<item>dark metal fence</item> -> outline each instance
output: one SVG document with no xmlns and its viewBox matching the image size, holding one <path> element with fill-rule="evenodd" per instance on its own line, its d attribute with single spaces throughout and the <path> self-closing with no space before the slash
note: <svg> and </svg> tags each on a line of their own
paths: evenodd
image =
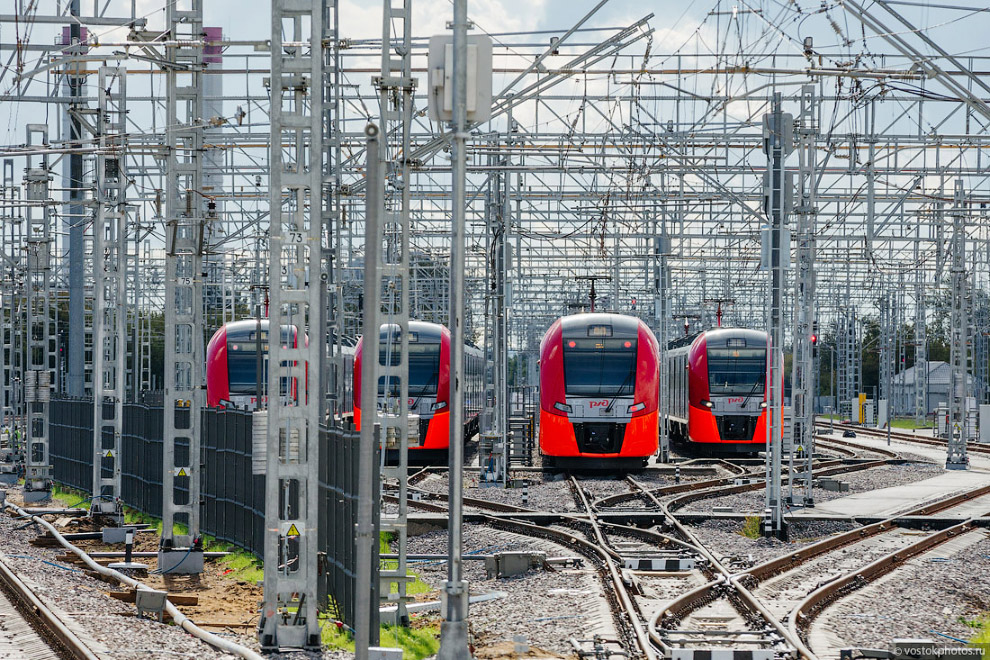
<svg viewBox="0 0 990 660">
<path fill-rule="evenodd" d="M 201 532 L 244 548 L 260 558 L 264 555 L 265 475 L 252 475 L 252 414 L 247 411 L 204 409 L 202 416 L 202 505 Z M 358 498 L 358 467 L 359 433 L 353 430 L 323 429 L 320 435 L 319 522 L 320 571 L 318 589 L 321 603 L 328 603 L 334 616 L 353 626 L 356 589 L 354 539 Z M 160 518 L 162 510 L 163 430 L 163 408 L 140 404 L 125 404 L 123 414 L 123 433 L 121 445 L 122 499 L 130 507 Z M 56 481 L 88 492 L 92 491 L 93 429 L 93 402 L 85 399 L 54 399 L 50 405 L 50 452 Z M 376 544 L 371 586 L 372 620 L 377 630 L 378 612 L 378 552 Z"/>
</svg>

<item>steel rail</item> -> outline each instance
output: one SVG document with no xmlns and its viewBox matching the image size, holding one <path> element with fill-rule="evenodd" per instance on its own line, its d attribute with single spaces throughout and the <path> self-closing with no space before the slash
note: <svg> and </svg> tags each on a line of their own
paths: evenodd
<svg viewBox="0 0 990 660">
<path fill-rule="evenodd" d="M 671 655 L 673 650 L 664 640 L 658 628 L 661 617 L 667 617 L 668 612 L 677 618 L 720 595 L 722 589 L 734 589 L 741 605 L 750 612 L 758 615 L 769 625 L 774 628 L 782 639 L 793 648 L 798 648 L 797 642 L 783 623 L 776 618 L 700 541 L 686 526 L 682 524 L 652 492 L 646 489 L 631 477 L 627 477 L 628 481 L 642 490 L 664 513 L 673 527 L 690 543 L 698 548 L 702 555 L 719 574 L 716 580 L 692 590 L 671 602 L 666 609 L 658 611 L 649 622 L 649 634 L 654 643 L 664 649 L 667 656 Z M 726 591 L 726 595 L 730 596 L 732 592 Z"/>
<path fill-rule="evenodd" d="M 4 561 L 0 558 L 0 579 L 3 591 L 9 595 L 17 608 L 28 622 L 50 646 L 56 646 L 61 653 L 76 660 L 99 660 L 96 654 L 70 630 L 14 572 Z"/>
<path fill-rule="evenodd" d="M 638 645 L 646 657 L 651 660 L 655 660 L 657 655 L 648 635 L 641 622 L 642 616 L 635 604 L 629 595 L 621 576 L 615 565 L 612 561 L 606 561 L 607 568 L 617 595 L 633 630 Z M 598 522 L 596 513 L 587 496 L 576 477 L 571 476 L 572 485 L 588 513 L 590 525 L 601 548 L 612 557 L 618 559 L 619 557 L 609 546 Z"/>
<path fill-rule="evenodd" d="M 947 498 L 931 504 L 927 504 L 907 512 L 881 521 L 832 536 L 817 543 L 803 547 L 799 551 L 768 560 L 736 575 L 742 578 L 749 578 L 749 582 L 759 583 L 769 578 L 792 569 L 814 558 L 856 542 L 898 527 L 897 520 L 904 517 L 930 515 L 944 511 L 974 498 L 990 494 L 990 485 L 988 485 Z"/>
<path fill-rule="evenodd" d="M 893 430 L 890 435 L 893 440 L 916 444 L 946 448 L 946 441 L 937 437 L 928 438 Z M 887 438 L 887 431 L 853 424 L 843 424 L 840 428 L 853 430 L 858 433 L 863 433 L 869 436 Z M 967 452 L 990 455 L 990 447 L 980 445 L 970 441 L 967 445 Z M 871 448 L 846 442 L 845 444 L 875 451 Z M 816 425 L 820 428 L 829 428 L 828 424 L 817 422 Z M 835 442 L 831 439 L 828 441 Z"/>
<path fill-rule="evenodd" d="M 151 589 L 142 583 L 115 570 L 100 565 L 81 549 L 73 545 L 51 524 L 38 516 L 33 516 L 10 502 L 5 502 L 2 506 L 11 509 L 45 528 L 61 545 L 78 556 L 90 570 L 113 579 L 136 590 L 148 590 Z M 170 601 L 166 600 L 166 611 L 172 618 L 175 624 L 204 643 L 247 660 L 263 660 L 263 656 L 250 649 L 203 630 L 184 614 Z"/>
<path fill-rule="evenodd" d="M 765 488 L 765 480 L 761 480 L 751 483 L 718 487 L 706 490 L 688 492 L 670 500 L 666 504 L 668 510 L 673 511 L 680 508 L 689 503 L 700 500 Z M 849 465 L 840 465 L 814 471 L 819 476 L 828 476 L 866 470 L 887 465 L 889 460 L 885 459 Z"/>
<path fill-rule="evenodd" d="M 595 562 L 603 582 L 610 580 L 616 587 L 615 594 L 610 594 L 606 590 L 606 596 L 611 598 L 613 609 L 626 615 L 637 645 L 643 648 L 640 627 L 636 622 L 636 611 L 623 583 L 615 570 L 612 558 L 619 558 L 615 552 L 603 545 L 599 546 L 577 535 L 562 530 L 545 527 L 517 520 L 502 518 L 480 514 L 485 523 L 493 527 L 529 536 L 551 540 L 572 548 Z M 440 513 L 448 513 L 447 507 L 434 501 L 410 500 L 410 506 Z M 656 660 L 656 655 L 647 641 L 644 653 L 651 660 Z M 388 501 L 396 501 L 395 496 L 389 495 L 383 498 Z M 574 518 L 574 522 L 587 522 L 578 518 Z M 522 512 L 532 511 L 515 507 Z M 465 504 L 470 502 L 465 498 Z"/>
<path fill-rule="evenodd" d="M 762 465 L 756 469 L 742 472 L 731 476 L 659 487 L 649 490 L 656 495 L 663 496 L 713 487 L 732 485 L 737 478 L 756 477 L 762 477 L 765 473 Z M 622 502 L 643 497 L 641 492 L 632 491 L 625 493 L 618 493 L 595 501 L 596 508 L 614 506 Z M 835 459 L 821 462 L 816 468 L 825 468 L 843 463 L 843 459 Z M 893 452 L 890 456 L 897 456 Z"/>
<path fill-rule="evenodd" d="M 788 628 L 790 633 L 798 638 L 800 653 L 810 660 L 817 660 L 817 657 L 804 642 L 800 631 L 806 630 L 813 620 L 825 610 L 830 603 L 858 589 L 903 565 L 905 561 L 972 529 L 974 517 L 968 520 L 930 535 L 911 545 L 884 556 L 821 587 L 809 594 L 791 613 L 788 618 Z"/>
</svg>

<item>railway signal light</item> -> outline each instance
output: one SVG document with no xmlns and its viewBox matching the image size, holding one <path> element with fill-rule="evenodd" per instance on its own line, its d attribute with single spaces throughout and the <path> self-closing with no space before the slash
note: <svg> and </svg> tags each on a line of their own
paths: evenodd
<svg viewBox="0 0 990 660">
<path fill-rule="evenodd" d="M 634 312 L 636 309 L 637 300 L 634 296 L 631 300 L 631 307 Z"/>
</svg>

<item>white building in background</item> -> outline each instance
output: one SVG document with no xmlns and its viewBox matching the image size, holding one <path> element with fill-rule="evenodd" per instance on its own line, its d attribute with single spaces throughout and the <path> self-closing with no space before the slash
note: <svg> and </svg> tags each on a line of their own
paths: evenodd
<svg viewBox="0 0 990 660">
<path fill-rule="evenodd" d="M 942 361 L 929 361 L 912 367 L 894 376 L 893 383 L 894 410 L 896 415 L 908 415 L 913 414 L 915 397 L 915 381 L 916 375 L 925 373 L 918 368 L 924 369 L 927 367 L 928 375 L 927 393 L 925 407 L 926 415 L 932 412 L 939 407 L 948 405 L 951 366 L 947 363 Z M 967 377 L 970 393 L 973 392 L 974 379 L 971 374 Z"/>
</svg>

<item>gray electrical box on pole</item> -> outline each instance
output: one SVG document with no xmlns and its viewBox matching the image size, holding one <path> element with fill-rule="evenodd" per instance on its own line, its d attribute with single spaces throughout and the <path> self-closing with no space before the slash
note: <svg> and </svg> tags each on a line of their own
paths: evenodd
<svg viewBox="0 0 990 660">
<path fill-rule="evenodd" d="M 485 35 L 466 36 L 465 57 L 466 88 L 464 92 L 466 107 L 466 122 L 475 123 L 487 121 L 491 116 L 492 92 L 492 39 Z M 430 38 L 428 54 L 428 107 L 430 120 L 448 122 L 454 121 L 454 38 L 450 35 L 435 35 Z"/>
<path fill-rule="evenodd" d="M 787 241 L 786 212 L 793 189 L 788 183 L 783 161 L 793 149 L 793 117 L 781 111 L 781 93 L 774 93 L 772 113 L 764 115 L 763 132 L 763 148 L 768 157 L 768 188 L 764 191 L 770 225 L 763 233 L 764 238 L 763 253 L 767 256 L 766 266 L 769 271 L 769 300 L 767 320 L 769 339 L 766 381 L 770 390 L 770 410 L 771 423 L 767 428 L 767 448 L 764 535 L 782 536 L 786 534 L 783 512 L 781 476 L 783 433 L 783 376 L 784 304 L 783 297 L 790 245 Z"/>
</svg>

